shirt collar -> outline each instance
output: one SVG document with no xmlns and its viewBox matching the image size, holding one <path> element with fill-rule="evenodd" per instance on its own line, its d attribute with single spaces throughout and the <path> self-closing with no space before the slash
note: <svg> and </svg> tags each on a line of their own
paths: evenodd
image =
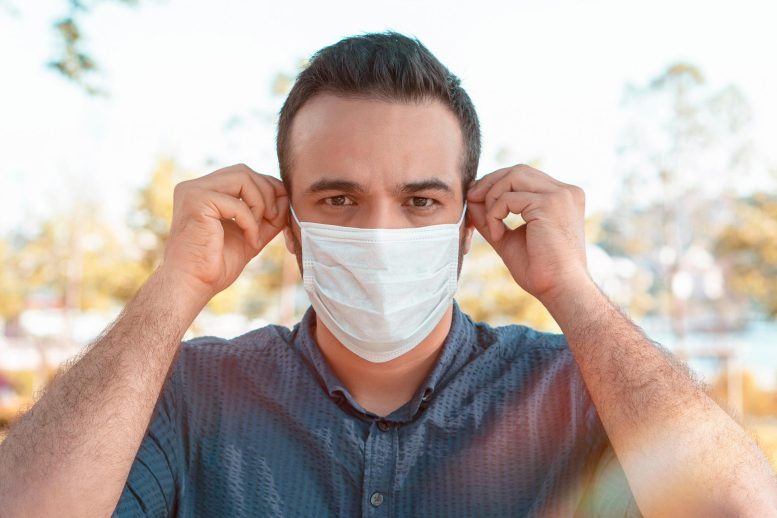
<svg viewBox="0 0 777 518">
<path fill-rule="evenodd" d="M 448 334 L 444 340 L 440 354 L 432 370 L 411 399 L 401 407 L 393 411 L 386 419 L 397 422 L 407 422 L 411 420 L 430 403 L 434 396 L 434 392 L 444 386 L 456 372 L 470 361 L 472 357 L 478 353 L 474 332 L 474 325 L 469 316 L 462 312 L 454 298 L 451 326 Z M 315 312 L 311 305 L 306 311 L 302 319 L 295 327 L 293 344 L 306 360 L 321 385 L 338 404 L 346 403 L 360 415 L 370 419 L 381 417 L 365 409 L 354 399 L 345 385 L 332 370 L 315 341 L 314 329 L 316 324 Z"/>
</svg>

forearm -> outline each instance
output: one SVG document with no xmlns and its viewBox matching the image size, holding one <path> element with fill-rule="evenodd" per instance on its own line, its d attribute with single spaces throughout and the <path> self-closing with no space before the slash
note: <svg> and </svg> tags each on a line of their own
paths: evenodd
<svg viewBox="0 0 777 518">
<path fill-rule="evenodd" d="M 681 515 L 699 513 L 714 515 L 739 514 L 750 510 L 754 515 L 777 514 L 777 482 L 763 454 L 744 430 L 707 396 L 703 388 L 690 378 L 685 367 L 656 346 L 591 283 L 583 283 L 571 296 L 559 297 L 546 305 L 562 329 L 615 451 L 623 467 L 640 508 L 647 515 Z"/>
<path fill-rule="evenodd" d="M 108 516 L 116 505 L 183 334 L 205 302 L 156 271 L 118 318 L 75 364 L 55 378 L 37 403 L 16 424 L 0 447 L 0 501 L 3 507 L 3 516 Z"/>
</svg>

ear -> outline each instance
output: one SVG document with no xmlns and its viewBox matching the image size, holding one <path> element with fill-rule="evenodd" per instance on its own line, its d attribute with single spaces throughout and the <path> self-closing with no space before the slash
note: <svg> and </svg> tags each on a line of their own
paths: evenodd
<svg viewBox="0 0 777 518">
<path fill-rule="evenodd" d="M 285 245 L 290 254 L 296 254 L 295 245 L 295 240 L 293 235 L 293 231 L 291 226 L 286 226 L 283 230 L 284 239 Z"/>
<path fill-rule="evenodd" d="M 473 223 L 470 223 L 468 219 L 464 229 L 464 233 L 465 233 L 463 241 L 463 254 L 466 255 L 470 251 L 473 234 L 475 228 Z"/>
</svg>

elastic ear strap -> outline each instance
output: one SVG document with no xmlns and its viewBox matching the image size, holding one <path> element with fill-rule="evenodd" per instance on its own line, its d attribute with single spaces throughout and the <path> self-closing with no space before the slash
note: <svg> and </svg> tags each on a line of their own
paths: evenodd
<svg viewBox="0 0 777 518">
<path fill-rule="evenodd" d="M 296 223 L 301 226 L 301 224 L 293 208 L 290 204 L 289 208 L 292 215 Z"/>
<path fill-rule="evenodd" d="M 467 202 L 465 199 L 464 204 L 464 205 L 460 219 L 457 224 L 459 226 L 461 226 L 462 222 L 464 221 L 467 208 Z"/>
</svg>

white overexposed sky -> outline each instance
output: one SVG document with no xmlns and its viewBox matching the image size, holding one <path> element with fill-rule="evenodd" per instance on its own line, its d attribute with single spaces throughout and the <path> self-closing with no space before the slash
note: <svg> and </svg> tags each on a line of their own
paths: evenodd
<svg viewBox="0 0 777 518">
<path fill-rule="evenodd" d="M 294 72 L 298 60 L 343 37 L 363 32 L 391 29 L 416 36 L 461 79 L 478 109 L 484 141 L 480 175 L 509 164 L 495 161 L 498 148 L 510 147 L 510 164 L 539 159 L 544 172 L 587 189 L 589 212 L 613 204 L 615 149 L 622 94 L 626 83 L 644 84 L 678 59 L 698 65 L 712 85 L 736 84 L 754 108 L 753 134 L 761 168 L 777 164 L 777 33 L 773 27 L 777 12 L 773 2 L 649 1 L 529 1 L 456 3 L 426 0 L 405 0 L 384 3 L 344 2 L 273 2 L 142 0 L 137 8 L 101 3 L 82 21 L 86 47 L 104 71 L 96 82 L 111 91 L 110 99 L 91 98 L 44 66 L 56 54 L 57 42 L 51 23 L 68 9 L 65 0 L 30 2 L 7 0 L 17 15 L 0 6 L 0 205 L 0 234 L 65 207 L 77 196 L 102 203 L 105 217 L 121 224 L 135 190 L 147 180 L 158 158 L 171 155 L 185 168 L 202 174 L 241 161 L 261 172 L 277 173 L 273 121 L 260 123 L 252 113 L 275 114 L 282 100 L 269 95 L 271 81 L 277 71 Z M 226 123 L 236 116 L 248 122 L 225 131 Z"/>
</svg>

